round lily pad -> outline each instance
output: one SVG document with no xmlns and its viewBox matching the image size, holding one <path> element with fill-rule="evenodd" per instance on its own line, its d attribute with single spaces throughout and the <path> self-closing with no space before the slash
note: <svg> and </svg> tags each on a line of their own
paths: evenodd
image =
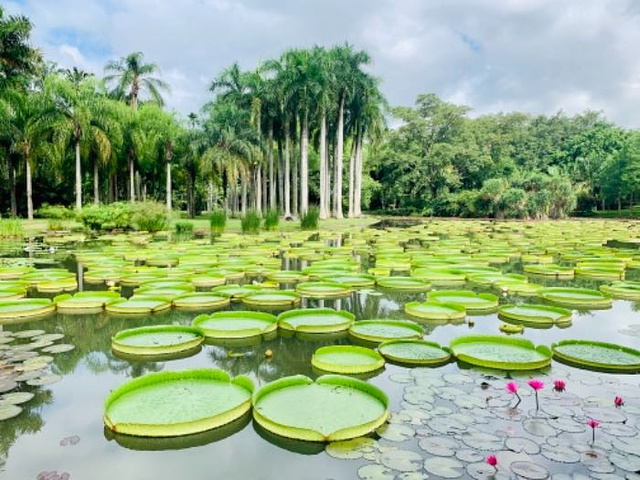
<svg viewBox="0 0 640 480">
<path fill-rule="evenodd" d="M 463 319 L 466 315 L 466 308 L 462 305 L 455 303 L 449 303 L 433 301 L 423 302 L 413 301 L 405 304 L 404 311 L 411 316 L 426 320 L 443 320 L 448 321 L 456 319 Z"/>
<path fill-rule="evenodd" d="M 380 354 L 388 360 L 398 363 L 410 365 L 433 366 L 438 366 L 446 363 L 450 360 L 451 354 L 437 343 L 423 340 L 393 340 L 381 343 L 378 347 Z"/>
<path fill-rule="evenodd" d="M 192 325 L 197 328 L 201 329 L 206 337 L 212 339 L 225 339 L 258 337 L 273 332 L 277 331 L 277 317 L 271 314 L 263 312 L 247 311 L 226 311 L 222 312 L 217 312 L 207 315 L 200 315 L 193 320 Z"/>
<path fill-rule="evenodd" d="M 362 320 L 354 323 L 349 329 L 349 334 L 353 337 L 367 342 L 380 343 L 388 340 L 420 338 L 424 335 L 424 330 L 420 325 L 412 321 L 400 320 Z"/>
<path fill-rule="evenodd" d="M 484 335 L 472 335 L 460 337 L 451 341 L 449 346 L 454 356 L 458 359 L 476 366 L 506 370 L 533 370 L 543 368 L 550 365 L 552 354 L 548 347 L 542 345 L 537 347 L 527 339 L 502 336 Z"/>
<path fill-rule="evenodd" d="M 612 302 L 612 298 L 608 295 L 604 294 L 599 291 L 585 288 L 576 288 L 551 287 L 539 290 L 539 295 L 544 299 L 559 305 L 578 308 L 607 308 L 611 306 Z"/>
<path fill-rule="evenodd" d="M 215 287 L 210 291 L 216 294 L 228 295 L 232 300 L 238 300 L 244 296 L 248 294 L 257 292 L 263 290 L 263 287 L 256 285 L 246 285 L 230 284 L 228 285 L 223 285 Z"/>
<path fill-rule="evenodd" d="M 388 400 L 385 394 L 375 386 L 354 378 L 335 375 L 320 376 L 315 382 L 306 376 L 298 375 L 279 379 L 266 385 L 255 393 L 253 399 L 253 415 L 256 422 L 266 429 L 278 435 L 301 440 L 323 442 L 349 439 L 365 435 L 373 431 L 385 422 L 388 416 Z"/>
<path fill-rule="evenodd" d="M 242 302 L 247 305 L 251 305 L 269 307 L 289 307 L 294 306 L 300 303 L 300 296 L 297 292 L 282 290 L 276 290 L 268 291 L 260 291 L 246 294 L 241 297 Z"/>
<path fill-rule="evenodd" d="M 574 277 L 574 269 L 570 267 L 566 267 L 554 264 L 549 263 L 545 264 L 530 264 L 524 266 L 524 272 L 526 273 L 543 276 L 547 276 L 565 279 L 569 279 Z"/>
<path fill-rule="evenodd" d="M 305 297 L 320 298 L 331 298 L 349 296 L 351 293 L 351 288 L 345 284 L 335 282 L 321 281 L 317 282 L 302 282 L 296 285 L 296 292 Z"/>
<path fill-rule="evenodd" d="M 492 294 L 486 293 L 476 293 L 471 291 L 461 290 L 443 290 L 431 292 L 426 297 L 431 301 L 435 301 L 447 303 L 454 303 L 459 304 L 465 307 L 467 313 L 482 313 L 494 310 L 498 307 L 498 297 Z"/>
<path fill-rule="evenodd" d="M 349 312 L 343 311 L 338 311 L 328 308 L 317 308 L 313 309 L 302 309 L 285 312 L 278 316 L 278 325 L 283 330 L 307 333 L 330 333 L 344 331 L 348 330 L 354 321 L 354 315 Z"/>
<path fill-rule="evenodd" d="M 25 298 L 21 299 L 8 301 L 0 301 L 0 323 L 9 323 L 13 321 L 21 321 L 25 319 L 45 316 L 54 312 L 57 306 L 50 299 L 42 298 Z"/>
<path fill-rule="evenodd" d="M 71 344 L 60 344 L 56 345 L 52 345 L 41 349 L 41 351 L 44 353 L 56 354 L 63 353 L 73 350 L 75 346 Z"/>
<path fill-rule="evenodd" d="M 606 294 L 618 298 L 632 300 L 640 300 L 640 282 L 634 281 L 621 281 L 619 282 L 615 282 L 610 285 L 601 285 L 600 290 Z"/>
<path fill-rule="evenodd" d="M 168 298 L 142 295 L 141 296 L 135 295 L 128 299 L 124 299 L 108 304 L 105 308 L 108 313 L 120 315 L 143 315 L 163 311 L 171 308 L 171 302 Z"/>
<path fill-rule="evenodd" d="M 417 277 L 408 277 L 394 276 L 392 277 L 381 277 L 376 280 L 377 286 L 383 288 L 391 290 L 404 291 L 425 292 L 431 288 L 430 282 Z"/>
<path fill-rule="evenodd" d="M 348 274 L 338 273 L 322 279 L 324 281 L 342 284 L 351 288 L 357 288 L 370 287 L 376 285 L 376 279 L 373 275 L 363 274 Z"/>
<path fill-rule="evenodd" d="M 173 304 L 176 308 L 194 310 L 201 309 L 218 308 L 226 306 L 230 304 L 230 297 L 225 295 L 203 292 L 193 292 L 191 293 L 184 294 L 173 298 Z"/>
<path fill-rule="evenodd" d="M 106 400 L 104 418 L 105 425 L 114 432 L 137 436 L 156 437 L 167 437 L 191 434 L 205 431 L 225 425 L 239 418 L 250 410 L 253 387 L 251 380 L 243 376 L 239 376 L 233 379 L 224 371 L 212 369 L 196 369 L 183 371 L 170 371 L 150 374 L 131 380 L 113 391 Z"/>
<path fill-rule="evenodd" d="M 309 277 L 301 272 L 289 270 L 281 270 L 267 275 L 267 279 L 279 283 L 288 284 L 302 282 L 307 281 Z"/>
<path fill-rule="evenodd" d="M 7 420 L 15 417 L 19 415 L 23 410 L 22 408 L 16 405 L 12 404 L 0 404 L 0 421 Z"/>
<path fill-rule="evenodd" d="M 17 405 L 25 403 L 31 400 L 36 394 L 29 392 L 15 392 L 13 393 L 7 393 L 0 396 L 0 405 L 5 405 L 9 404 L 13 405 Z"/>
<path fill-rule="evenodd" d="M 640 351 L 624 346 L 603 342 L 583 340 L 564 340 L 552 345 L 553 354 L 555 359 L 576 366 L 599 371 L 621 372 L 630 373 L 640 372 Z"/>
<path fill-rule="evenodd" d="M 442 478 L 454 479 L 462 476 L 465 470 L 464 464 L 456 459 L 448 457 L 432 457 L 426 459 L 424 462 L 424 469 L 429 473 Z"/>
<path fill-rule="evenodd" d="M 376 371 L 384 367 L 385 362 L 381 355 L 373 350 L 364 347 L 349 345 L 331 345 L 317 349 L 314 353 L 311 360 L 312 365 L 316 368 L 327 372 L 343 374 L 362 374 Z"/>
<path fill-rule="evenodd" d="M 196 328 L 178 325 L 160 325 L 156 326 L 148 326 L 124 330 L 117 333 L 111 338 L 112 350 L 129 355 L 144 356 L 165 355 L 192 350 L 200 346 L 204 340 L 204 336 L 201 331 Z"/>
<path fill-rule="evenodd" d="M 502 305 L 499 309 L 498 316 L 504 320 L 514 321 L 525 324 L 542 325 L 552 325 L 556 323 L 566 323 L 571 321 L 572 311 L 563 308 L 544 305 L 525 304 L 523 305 Z"/>
<path fill-rule="evenodd" d="M 116 292 L 78 292 L 72 296 L 68 294 L 62 295 L 55 297 L 54 301 L 57 305 L 57 309 L 62 313 L 84 313 L 103 310 L 107 304 L 111 303 L 120 299 L 120 294 Z"/>
</svg>

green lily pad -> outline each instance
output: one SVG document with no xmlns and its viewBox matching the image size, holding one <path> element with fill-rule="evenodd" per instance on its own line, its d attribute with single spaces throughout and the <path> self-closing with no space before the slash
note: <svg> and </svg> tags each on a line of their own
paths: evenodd
<svg viewBox="0 0 640 480">
<path fill-rule="evenodd" d="M 60 344 L 56 345 L 52 345 L 41 349 L 43 353 L 57 354 L 61 353 L 65 353 L 74 349 L 75 347 L 74 345 L 70 344 Z"/>
<path fill-rule="evenodd" d="M 551 352 L 547 346 L 536 346 L 526 339 L 502 336 L 482 335 L 472 335 L 460 337 L 451 341 L 449 346 L 454 356 L 458 359 L 476 366 L 505 370 L 533 370 L 547 367 L 551 362 Z"/>
<path fill-rule="evenodd" d="M 178 325 L 160 325 L 156 326 L 148 326 L 124 330 L 117 333 L 111 339 L 112 348 L 115 352 L 138 356 L 148 356 L 172 354 L 192 350 L 200 346 L 204 340 L 204 336 L 199 329 Z"/>
<path fill-rule="evenodd" d="M 433 457 L 425 459 L 424 463 L 424 469 L 429 473 L 442 478 L 454 479 L 462 476 L 465 472 L 465 468 L 463 463 L 453 458 L 447 457 Z"/>
<path fill-rule="evenodd" d="M 583 340 L 564 340 L 552 345 L 553 354 L 555 359 L 573 365 L 598 371 L 624 372 L 631 373 L 640 372 L 640 351 L 624 346 L 602 342 Z"/>
<path fill-rule="evenodd" d="M 425 320 L 447 321 L 461 319 L 466 316 L 466 308 L 462 305 L 455 303 L 447 303 L 434 301 L 424 302 L 419 302 L 415 301 L 405 304 L 404 309 L 405 313 L 417 318 Z"/>
<path fill-rule="evenodd" d="M 272 291 L 266 290 L 246 294 L 241 297 L 242 302 L 247 305 L 251 305 L 269 307 L 291 307 L 300 303 L 300 295 L 296 292 L 284 290 L 277 290 Z"/>
<path fill-rule="evenodd" d="M 231 301 L 229 297 L 225 295 L 203 292 L 193 292 L 191 293 L 184 294 L 173 298 L 173 304 L 176 308 L 181 309 L 195 310 L 200 309 L 210 309 L 223 307 L 229 305 Z"/>
<path fill-rule="evenodd" d="M 349 296 L 351 293 L 351 287 L 345 284 L 335 282 L 321 281 L 315 282 L 301 282 L 296 285 L 296 292 L 305 297 L 318 298 L 331 298 Z"/>
<path fill-rule="evenodd" d="M 354 378 L 335 375 L 320 376 L 315 382 L 307 377 L 300 375 L 280 379 L 266 385 L 256 392 L 253 397 L 254 419 L 264 428 L 278 435 L 301 440 L 323 442 L 350 439 L 368 434 L 384 423 L 388 416 L 388 400 L 385 394 L 375 386 Z"/>
<path fill-rule="evenodd" d="M 0 301 L 0 323 L 10 323 L 13 321 L 20 321 L 31 318 L 43 317 L 55 312 L 56 306 L 50 299 L 42 298 L 25 298 L 21 299 L 8 301 Z"/>
<path fill-rule="evenodd" d="M 354 323 L 349 329 L 349 334 L 355 338 L 368 342 L 381 343 L 387 340 L 421 338 L 424 334 L 424 330 L 420 325 L 414 322 L 403 320 L 362 320 Z"/>
<path fill-rule="evenodd" d="M 600 290 L 606 294 L 618 298 L 632 300 L 640 300 L 640 282 L 628 281 L 622 281 L 620 282 L 615 282 L 610 285 L 601 285 Z"/>
<path fill-rule="evenodd" d="M 558 323 L 567 323 L 571 321 L 572 315 L 572 311 L 565 309 L 546 305 L 524 304 L 522 305 L 504 305 L 500 306 L 498 314 L 501 319 L 510 321 L 514 321 L 525 324 L 542 325 L 552 325 Z"/>
<path fill-rule="evenodd" d="M 193 320 L 192 325 L 197 328 L 201 329 L 205 336 L 210 339 L 236 339 L 256 337 L 268 334 L 277 330 L 277 317 L 269 313 L 250 311 L 226 311 L 224 312 L 217 312 L 207 315 L 199 315 Z"/>
<path fill-rule="evenodd" d="M 56 296 L 53 301 L 57 304 L 58 310 L 62 313 L 84 313 L 94 311 L 101 311 L 108 304 L 121 299 L 120 294 L 116 292 L 78 292 L 72 296 L 68 294 Z"/>
<path fill-rule="evenodd" d="M 391 290 L 404 291 L 425 292 L 431 288 L 430 282 L 417 277 L 408 277 L 394 276 L 392 277 L 379 277 L 376 282 L 377 286 L 383 288 Z"/>
<path fill-rule="evenodd" d="M 171 300 L 164 297 L 149 296 L 143 295 L 139 296 L 135 295 L 130 298 L 119 300 L 108 304 L 105 308 L 108 313 L 119 315 L 143 315 L 163 311 L 171 308 Z"/>
<path fill-rule="evenodd" d="M 317 308 L 313 309 L 302 309 L 285 312 L 278 316 L 278 323 L 280 328 L 284 330 L 307 333 L 330 333 L 344 331 L 348 330 L 354 321 L 354 315 L 345 311 L 337 311 L 327 308 Z"/>
<path fill-rule="evenodd" d="M 1 405 L 0 403 L 0 421 L 7 420 L 15 417 L 19 415 L 23 410 L 22 408 L 16 405 L 11 404 L 7 404 Z"/>
<path fill-rule="evenodd" d="M 388 360 L 398 363 L 410 365 L 433 366 L 438 366 L 446 363 L 451 359 L 451 354 L 436 343 L 423 340 L 393 340 L 381 343 L 378 347 L 380 354 Z"/>
<path fill-rule="evenodd" d="M 498 307 L 498 297 L 492 294 L 484 293 L 476 293 L 471 291 L 461 290 L 442 290 L 431 292 L 427 295 L 428 300 L 446 303 L 454 303 L 462 305 L 466 309 L 467 313 L 482 313 L 494 310 Z"/>
<path fill-rule="evenodd" d="M 549 287 L 540 290 L 539 295 L 546 300 L 562 306 L 589 308 L 607 308 L 611 307 L 612 301 L 611 297 L 596 290 L 580 288 Z"/>
<path fill-rule="evenodd" d="M 566 267 L 554 264 L 547 263 L 549 264 L 529 264 L 524 266 L 524 272 L 527 273 L 536 275 L 547 276 L 565 279 L 569 279 L 574 277 L 574 269 L 570 267 Z"/>
<path fill-rule="evenodd" d="M 233 300 L 238 300 L 244 296 L 253 293 L 263 290 L 263 287 L 255 285 L 244 285 L 230 284 L 228 285 L 224 285 L 212 288 L 212 292 L 216 294 L 220 294 L 229 296 Z"/>
<path fill-rule="evenodd" d="M 311 360 L 312 365 L 316 368 L 327 372 L 343 374 L 362 374 L 377 371 L 384 367 L 385 362 L 381 355 L 373 350 L 362 347 L 350 345 L 331 345 L 317 349 L 314 353 Z"/>
<path fill-rule="evenodd" d="M 113 391 L 106 399 L 104 421 L 107 427 L 115 432 L 130 435 L 152 437 L 167 437 L 191 434 L 205 431 L 225 425 L 241 417 L 251 409 L 251 395 L 254 387 L 250 379 L 240 376 L 233 379 L 224 371 L 212 369 L 197 369 L 182 371 L 170 371 L 150 374 L 131 380 Z"/>
</svg>

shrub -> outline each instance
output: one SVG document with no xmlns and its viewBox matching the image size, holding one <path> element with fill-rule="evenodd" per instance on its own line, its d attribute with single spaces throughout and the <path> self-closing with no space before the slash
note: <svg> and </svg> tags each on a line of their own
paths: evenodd
<svg viewBox="0 0 640 480">
<path fill-rule="evenodd" d="M 264 219 L 264 226 L 265 230 L 269 231 L 276 230 L 278 226 L 279 222 L 279 212 L 274 209 L 270 209 L 266 211 Z"/>
<path fill-rule="evenodd" d="M 227 217 L 226 211 L 223 209 L 217 209 L 212 211 L 209 217 L 210 222 L 211 232 L 218 234 L 224 231 L 226 225 Z"/>
<path fill-rule="evenodd" d="M 66 230 L 66 226 L 64 222 L 62 220 L 58 219 L 50 219 L 48 222 L 48 231 L 61 231 Z"/>
<path fill-rule="evenodd" d="M 23 230 L 22 223 L 17 219 L 0 219 L 0 238 L 5 237 L 21 237 L 23 234 Z"/>
<path fill-rule="evenodd" d="M 301 215 L 301 219 L 300 223 L 302 230 L 313 230 L 318 228 L 319 209 L 316 207 L 310 207 L 307 212 Z"/>
<path fill-rule="evenodd" d="M 35 216 L 39 218 L 52 219 L 62 220 L 63 219 L 72 219 L 76 217 L 76 212 L 72 209 L 66 207 L 62 205 L 51 205 L 44 203 L 40 208 L 35 211 Z"/>
<path fill-rule="evenodd" d="M 261 220 L 260 216 L 257 211 L 253 210 L 247 210 L 245 214 L 241 219 L 241 229 L 243 234 L 256 234 L 259 232 Z"/>
<path fill-rule="evenodd" d="M 128 229 L 132 228 L 132 214 L 130 204 L 122 202 L 119 202 L 106 205 L 86 205 L 79 214 L 79 219 L 83 225 L 90 229 L 95 230 Z"/>
<path fill-rule="evenodd" d="M 137 230 L 152 232 L 156 232 L 169 229 L 170 216 L 164 204 L 153 202 L 142 202 L 140 203 L 135 203 L 130 206 L 132 213 L 132 226 Z"/>
<path fill-rule="evenodd" d="M 175 223 L 175 230 L 177 234 L 189 234 L 193 233 L 194 229 L 194 225 L 192 222 L 184 221 L 179 221 Z"/>
</svg>

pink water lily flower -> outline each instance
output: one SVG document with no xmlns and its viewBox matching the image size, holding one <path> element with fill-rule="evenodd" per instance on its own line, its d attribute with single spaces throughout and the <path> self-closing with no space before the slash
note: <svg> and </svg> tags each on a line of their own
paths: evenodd
<svg viewBox="0 0 640 480">
<path fill-rule="evenodd" d="M 624 406 L 624 399 L 620 396 L 616 396 L 614 400 L 614 404 L 616 407 L 620 407 Z"/>
<path fill-rule="evenodd" d="M 498 461 L 496 455 L 490 455 L 486 457 L 486 463 L 495 468 L 496 468 Z"/>
<path fill-rule="evenodd" d="M 587 425 L 592 428 L 592 444 L 595 443 L 595 433 L 597 426 L 598 428 L 600 424 L 597 420 L 593 419 L 590 419 L 587 421 Z"/>
<path fill-rule="evenodd" d="M 539 410 L 539 404 L 538 391 L 543 389 L 544 387 L 544 383 L 539 380 L 533 379 L 528 381 L 528 385 L 534 390 L 536 403 L 536 411 Z"/>
<path fill-rule="evenodd" d="M 517 383 L 516 383 L 512 381 L 506 384 L 506 390 L 510 393 L 516 396 L 518 400 L 517 403 L 511 408 L 515 408 L 519 405 L 521 401 L 521 397 L 519 396 L 518 391 L 519 387 Z"/>
<path fill-rule="evenodd" d="M 562 380 L 555 380 L 554 383 L 554 390 L 558 392 L 564 392 L 566 388 L 566 382 Z"/>
</svg>

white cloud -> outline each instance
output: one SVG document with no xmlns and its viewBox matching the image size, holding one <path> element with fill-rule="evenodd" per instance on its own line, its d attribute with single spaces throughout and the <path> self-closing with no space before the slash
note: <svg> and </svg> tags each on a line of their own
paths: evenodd
<svg viewBox="0 0 640 480">
<path fill-rule="evenodd" d="M 77 64 L 99 74 L 107 58 L 119 57 L 138 50 L 162 67 L 163 78 L 173 86 L 167 103 L 185 114 L 198 109 L 210 97 L 207 88 L 213 77 L 236 59 L 245 68 L 253 68 L 259 61 L 278 56 L 285 47 L 350 42 L 369 51 L 374 59 L 373 72 L 383 78 L 382 88 L 392 104 L 411 104 L 419 93 L 434 92 L 448 99 L 469 103 L 476 113 L 515 109 L 536 113 L 574 112 L 584 108 L 602 109 L 609 118 L 627 126 L 640 125 L 637 109 L 640 62 L 636 49 L 640 45 L 639 12 L 633 9 L 633 0 L 525 0 L 449 0 L 445 2 L 416 0 L 325 0 L 319 3 L 294 0 L 186 0 L 55 0 L 23 0 L 20 4 L 9 1 L 8 10 L 27 14 L 36 26 L 32 40 L 52 59 L 67 67 Z"/>
</svg>

